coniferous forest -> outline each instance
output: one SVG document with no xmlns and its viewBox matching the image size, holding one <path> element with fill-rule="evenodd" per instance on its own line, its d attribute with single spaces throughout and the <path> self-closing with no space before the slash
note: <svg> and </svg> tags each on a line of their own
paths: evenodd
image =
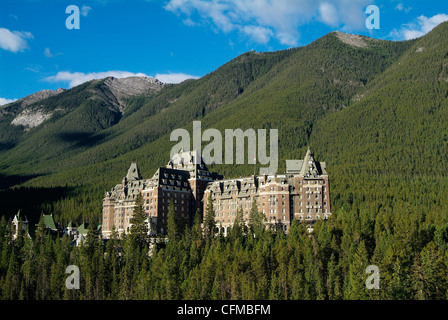
<svg viewBox="0 0 448 320">
<path fill-rule="evenodd" d="M 247 52 L 200 79 L 162 87 L 159 92 L 127 98 L 123 114 L 114 113 L 104 97 L 109 95 L 102 80 L 88 82 L 32 105 L 55 115 L 29 131 L 10 126 L 11 120 L 24 109 L 20 100 L 0 108 L 0 299 L 81 299 L 175 299 L 376 300 L 428 300 L 448 298 L 448 58 L 448 25 L 447 21 L 419 39 L 401 42 L 384 41 L 361 37 L 361 47 L 342 41 L 339 33 L 332 33 L 304 47 L 269 53 Z M 326 221 L 317 221 L 311 235 L 305 225 L 295 221 L 287 235 L 275 229 L 264 230 L 257 207 L 252 207 L 250 223 L 245 227 L 239 218 L 228 237 L 214 234 L 212 207 L 208 209 L 205 221 L 198 214 L 191 225 L 186 224 L 170 209 L 167 238 L 147 239 L 141 205 L 135 206 L 133 230 L 123 238 L 116 236 L 104 243 L 96 227 L 101 221 L 101 202 L 105 192 L 121 181 L 131 162 L 137 162 L 143 177 L 150 178 L 159 167 L 167 163 L 172 142 L 168 139 L 171 131 L 178 128 L 190 129 L 193 120 L 201 120 L 203 128 L 279 129 L 279 173 L 284 170 L 284 159 L 302 159 L 308 147 L 312 148 L 317 161 L 326 161 L 329 178 L 332 216 Z M 65 227 L 71 220 L 77 225 L 88 221 L 91 227 L 84 245 L 75 247 L 67 236 L 47 234 L 41 214 L 53 214 L 55 221 Z M 252 175 L 253 166 L 213 165 L 209 169 L 224 174 L 226 178 Z M 29 221 L 27 233 L 20 226 L 17 239 L 13 240 L 12 218 L 20 208 Z M 379 289 L 366 289 L 366 268 L 371 265 L 378 266 L 380 278 Z M 79 266 L 80 289 L 66 289 L 66 267 Z"/>
<path fill-rule="evenodd" d="M 267 231 L 263 226 L 263 218 L 258 212 L 256 204 L 252 206 L 249 225 L 245 226 L 238 218 L 227 237 L 214 234 L 213 208 L 207 208 L 207 217 L 201 229 L 201 220 L 197 214 L 193 226 L 186 225 L 177 217 L 171 204 L 168 216 L 168 237 L 155 239 L 150 247 L 144 217 L 143 204 L 140 196 L 136 203 L 130 234 L 121 239 L 116 233 L 105 244 L 92 226 L 82 246 L 74 246 L 66 235 L 56 238 L 47 233 L 42 220 L 38 226 L 34 238 L 27 237 L 25 232 L 19 232 L 17 239 L 11 242 L 11 224 L 2 219 L 0 225 L 1 256 L 0 265 L 1 299 L 101 299 L 136 300 L 140 299 L 227 300 L 233 299 L 256 300 L 300 300 L 431 299 L 446 299 L 448 292 L 448 225 L 425 221 L 424 216 L 415 213 L 404 203 L 398 204 L 393 212 L 380 213 L 375 217 L 367 211 L 354 212 L 341 208 L 329 221 L 318 221 L 311 236 L 304 225 L 295 221 L 287 235 L 272 228 Z M 378 265 L 380 272 L 380 289 L 366 290 L 366 268 L 370 265 Z M 69 274 L 64 273 L 68 265 L 76 265 L 80 271 L 79 289 L 66 289 L 66 282 Z"/>
</svg>

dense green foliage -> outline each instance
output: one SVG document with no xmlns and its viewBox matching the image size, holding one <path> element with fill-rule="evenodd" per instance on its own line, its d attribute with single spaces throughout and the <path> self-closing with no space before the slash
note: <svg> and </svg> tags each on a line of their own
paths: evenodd
<svg viewBox="0 0 448 320">
<path fill-rule="evenodd" d="M 101 199 L 105 191 L 120 181 L 131 161 L 137 161 L 144 177 L 152 176 L 155 170 L 168 161 L 170 150 L 174 143 L 169 141 L 169 135 L 172 130 L 181 127 L 191 130 L 192 120 L 201 120 L 203 130 L 212 127 L 222 131 L 228 128 L 275 128 L 279 130 L 280 170 L 284 169 L 284 159 L 303 157 L 317 120 L 350 105 L 352 97 L 395 62 L 412 43 L 397 43 L 367 39 L 372 46 L 364 49 L 353 48 L 341 42 L 333 33 L 305 47 L 270 53 L 249 52 L 238 57 L 201 79 L 186 81 L 178 85 L 166 86 L 159 94 L 131 98 L 123 116 L 117 124 L 106 113 L 107 109 L 94 93 L 101 87 L 101 82 L 93 81 L 62 93 L 40 103 L 54 110 L 63 104 L 65 112 L 18 137 L 14 148 L 2 152 L 0 159 L 0 174 L 6 177 L 16 177 L 17 182 L 8 185 L 39 187 L 72 186 L 64 198 L 52 202 L 54 215 L 58 221 L 82 220 L 81 212 L 87 212 L 89 220 L 98 221 L 101 211 Z M 251 174 L 254 170 L 246 165 L 236 166 L 225 165 L 213 168 L 228 177 Z M 70 203 L 77 202 L 79 193 L 89 193 L 92 201 L 76 203 L 76 210 Z M 36 220 L 44 208 L 36 208 L 25 213 Z M 3 213 L 11 217 L 17 209 Z M 0 199 L 9 200 L 0 192 Z M 92 114 L 91 109 L 99 111 Z"/>
<path fill-rule="evenodd" d="M 404 202 L 400 210 L 375 217 L 367 212 L 354 214 L 341 208 L 331 220 L 316 223 L 312 237 L 308 233 L 305 226 L 295 221 L 287 236 L 274 230 L 267 230 L 254 237 L 252 231 L 235 226 L 228 237 L 201 237 L 199 219 L 191 228 L 187 227 L 182 235 L 172 233 L 168 244 L 160 238 L 148 255 L 148 245 L 142 246 L 135 240 L 138 233 L 132 233 L 124 239 L 118 239 L 116 234 L 105 245 L 91 228 L 86 241 L 81 247 L 72 246 L 67 235 L 53 239 L 40 226 L 34 239 L 24 237 L 23 232 L 11 246 L 10 231 L 11 226 L 3 218 L 0 224 L 0 295 L 2 299 L 254 299 L 304 300 L 329 299 L 448 299 L 448 293 L 448 224 L 438 225 L 425 223 L 418 215 L 410 214 Z M 380 290 L 368 290 L 365 285 L 368 275 L 365 270 L 372 263 L 380 268 Z M 65 284 L 69 275 L 64 272 L 68 265 L 77 265 L 80 270 L 80 289 L 67 290 Z"/>
<path fill-rule="evenodd" d="M 166 165 L 173 142 L 169 142 L 169 132 L 180 127 L 191 129 L 192 120 L 202 120 L 202 129 L 251 128 L 279 129 L 279 172 L 284 168 L 284 159 L 302 158 L 308 145 L 312 147 L 318 161 L 326 161 L 330 178 L 332 218 L 316 224 L 312 238 L 307 235 L 305 226 L 295 223 L 287 237 L 279 233 L 254 231 L 260 230 L 256 212 L 252 216 L 253 224 L 247 229 L 236 230 L 227 238 L 214 238 L 209 230 L 202 239 L 197 215 L 193 228 L 185 228 L 185 234 L 175 231 L 175 240 L 157 246 L 150 259 L 129 240 L 110 240 L 105 248 L 93 235 L 83 248 L 70 247 L 67 239 L 49 240 L 40 234 L 33 240 L 18 241 L 11 247 L 3 236 L 0 275 L 3 298 L 138 298 L 169 299 L 173 298 L 212 299 L 447 299 L 448 237 L 448 70 L 448 23 L 444 23 L 422 38 L 402 43 L 366 39 L 367 48 L 354 47 L 343 43 L 332 33 L 306 47 L 271 53 L 250 52 L 240 56 L 205 77 L 166 87 L 158 94 L 130 99 L 127 111 L 118 122 L 96 107 L 102 125 L 93 127 L 81 117 L 91 105 L 85 101 L 93 84 L 85 84 L 52 98 L 73 100 L 71 112 L 24 133 L 14 134 L 0 132 L 1 146 L 0 166 L 2 215 L 10 217 L 22 207 L 34 226 L 41 212 L 54 214 L 56 220 L 66 224 L 70 220 L 99 222 L 103 193 L 120 181 L 131 161 L 137 161 L 143 177 L 151 177 L 158 166 Z M 81 290 L 68 292 L 63 288 L 64 267 L 70 263 L 79 265 L 84 270 Z M 82 123 L 82 132 L 89 133 L 75 141 L 55 140 L 60 129 L 69 124 L 67 118 Z M 379 291 L 365 289 L 365 269 L 370 263 L 380 267 L 381 287 Z M 253 166 L 220 165 L 210 167 L 228 177 L 253 174 Z M 23 203 L 23 195 L 29 195 L 34 201 Z M 179 226 L 173 215 L 170 225 Z M 7 232 L 6 222 L 2 222 L 2 232 Z M 42 192 L 47 196 L 39 202 Z M 57 270 L 55 276 L 47 270 Z M 57 107 L 50 99 L 50 107 Z"/>
</svg>

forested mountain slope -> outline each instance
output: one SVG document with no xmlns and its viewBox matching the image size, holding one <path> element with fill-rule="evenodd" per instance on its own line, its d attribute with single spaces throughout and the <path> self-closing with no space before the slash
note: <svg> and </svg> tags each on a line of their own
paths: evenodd
<svg viewBox="0 0 448 320">
<path fill-rule="evenodd" d="M 32 189 L 2 191 L 4 197 L 23 192 L 33 192 L 34 188 L 62 188 L 62 193 L 29 207 L 30 214 L 43 209 L 52 211 L 66 221 L 83 217 L 99 218 L 102 194 L 121 179 L 131 161 L 137 161 L 143 176 L 151 176 L 157 167 L 166 165 L 173 142 L 168 141 L 171 130 L 182 127 L 191 130 L 192 120 L 202 120 L 202 129 L 217 128 L 224 134 L 224 129 L 275 128 L 279 130 L 279 171 L 283 171 L 285 159 L 302 157 L 308 145 L 312 146 L 318 158 L 328 163 L 328 169 L 334 182 L 335 210 L 343 204 L 338 200 L 348 196 L 340 181 L 352 180 L 350 174 L 391 172 L 423 173 L 426 168 L 440 168 L 446 146 L 433 137 L 443 131 L 443 110 L 446 66 L 444 60 L 446 24 L 421 39 L 405 42 L 390 42 L 334 32 L 305 47 L 270 53 L 247 52 L 198 80 L 189 80 L 177 85 L 161 85 L 159 89 L 125 97 L 126 108 L 121 110 L 107 99 L 101 99 L 105 80 L 89 82 L 40 102 L 55 111 L 61 105 L 70 112 L 52 117 L 41 124 L 23 133 L 13 143 L 1 141 L 6 146 L 0 158 L 0 171 L 6 188 L 16 184 Z M 220 165 L 211 167 L 229 177 L 251 174 L 254 168 L 246 165 L 238 166 Z M 404 119 L 415 119 L 418 110 L 426 115 L 422 123 L 404 122 Z M 7 201 L 4 212 L 9 216 L 15 212 L 18 205 Z M 422 150 L 438 152 L 437 161 Z M 440 122 L 440 128 L 426 124 L 432 119 Z M 407 112 L 411 103 L 417 111 Z M 394 106 L 392 101 L 399 101 L 401 107 Z M 407 143 L 397 143 L 407 136 Z M 419 138 L 425 145 L 417 143 Z"/>
</svg>

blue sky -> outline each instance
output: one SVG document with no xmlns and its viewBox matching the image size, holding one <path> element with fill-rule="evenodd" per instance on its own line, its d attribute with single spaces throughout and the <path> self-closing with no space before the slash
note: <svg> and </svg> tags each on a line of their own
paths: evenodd
<svg viewBox="0 0 448 320">
<path fill-rule="evenodd" d="M 253 0 L 60 0 L 0 0 L 0 105 L 44 89 L 70 88 L 91 79 L 109 76 L 124 77 L 134 75 L 144 75 L 158 78 L 163 82 L 178 83 L 185 79 L 204 76 L 238 55 L 250 50 L 271 51 L 306 45 L 332 31 L 336 30 L 389 40 L 406 40 L 424 35 L 441 22 L 448 20 L 448 1 L 443 0 Z M 380 30 L 368 30 L 365 24 L 368 15 L 365 11 L 370 4 L 380 7 Z M 69 5 L 76 5 L 80 10 L 80 29 L 66 29 L 66 19 L 71 15 L 65 11 Z"/>
</svg>

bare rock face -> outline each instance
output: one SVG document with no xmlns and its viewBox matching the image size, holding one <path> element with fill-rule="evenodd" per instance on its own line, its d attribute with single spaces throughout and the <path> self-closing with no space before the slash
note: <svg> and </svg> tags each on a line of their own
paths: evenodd
<svg viewBox="0 0 448 320">
<path fill-rule="evenodd" d="M 118 78 L 110 77 L 105 79 L 95 80 L 99 85 L 94 90 L 95 94 L 93 99 L 100 99 L 106 103 L 110 109 L 122 115 L 126 107 L 126 99 L 137 95 L 146 94 L 154 94 L 160 91 L 165 85 L 155 78 L 143 77 L 138 77 Z M 51 97 L 66 91 L 67 90 L 61 88 L 55 91 L 51 90 L 43 90 L 16 101 L 14 106 L 7 108 L 3 108 L 0 112 L 0 118 L 6 115 L 13 115 L 14 119 L 12 120 L 11 125 L 18 126 L 23 126 L 25 131 L 27 131 L 39 125 L 50 118 L 57 110 L 50 111 L 46 110 L 44 100 Z"/>
<path fill-rule="evenodd" d="M 123 113 L 126 105 L 125 99 L 133 96 L 145 94 L 154 94 L 160 91 L 166 85 L 156 79 L 148 77 L 138 77 L 118 78 L 110 77 L 105 79 L 100 87 L 101 91 L 98 94 L 103 100 L 118 109 L 120 113 Z"/>
<path fill-rule="evenodd" d="M 55 91 L 51 90 L 43 90 L 30 95 L 15 102 L 16 103 L 20 103 L 20 105 L 12 110 L 5 111 L 5 113 L 11 113 L 17 116 L 12 120 L 11 125 L 18 126 L 23 126 L 25 131 L 27 131 L 39 125 L 46 120 L 47 120 L 54 114 L 51 112 L 45 112 L 43 106 L 39 106 L 29 107 L 43 100 L 52 97 L 67 90 L 60 88 Z"/>
<path fill-rule="evenodd" d="M 52 113 L 46 113 L 41 109 L 24 109 L 11 123 L 12 125 L 19 126 L 19 125 L 23 126 L 25 131 L 27 131 L 39 125 L 46 120 L 48 120 L 54 114 Z"/>
<path fill-rule="evenodd" d="M 61 88 L 60 88 L 55 91 L 51 90 L 44 90 L 37 92 L 19 100 L 17 101 L 21 103 L 21 107 L 25 107 L 37 102 L 42 101 L 40 100 L 46 99 L 53 96 L 65 91 L 65 89 Z"/>
<path fill-rule="evenodd" d="M 104 83 L 116 97 L 128 97 L 148 93 L 146 94 L 151 94 L 159 92 L 165 84 L 154 78 L 144 77 L 138 77 L 118 78 L 110 77 L 105 80 Z"/>
<path fill-rule="evenodd" d="M 343 42 L 351 46 L 363 48 L 370 46 L 368 44 L 363 37 L 356 35 L 348 34 L 337 31 L 338 32 L 335 32 L 336 37 L 340 39 Z"/>
</svg>

